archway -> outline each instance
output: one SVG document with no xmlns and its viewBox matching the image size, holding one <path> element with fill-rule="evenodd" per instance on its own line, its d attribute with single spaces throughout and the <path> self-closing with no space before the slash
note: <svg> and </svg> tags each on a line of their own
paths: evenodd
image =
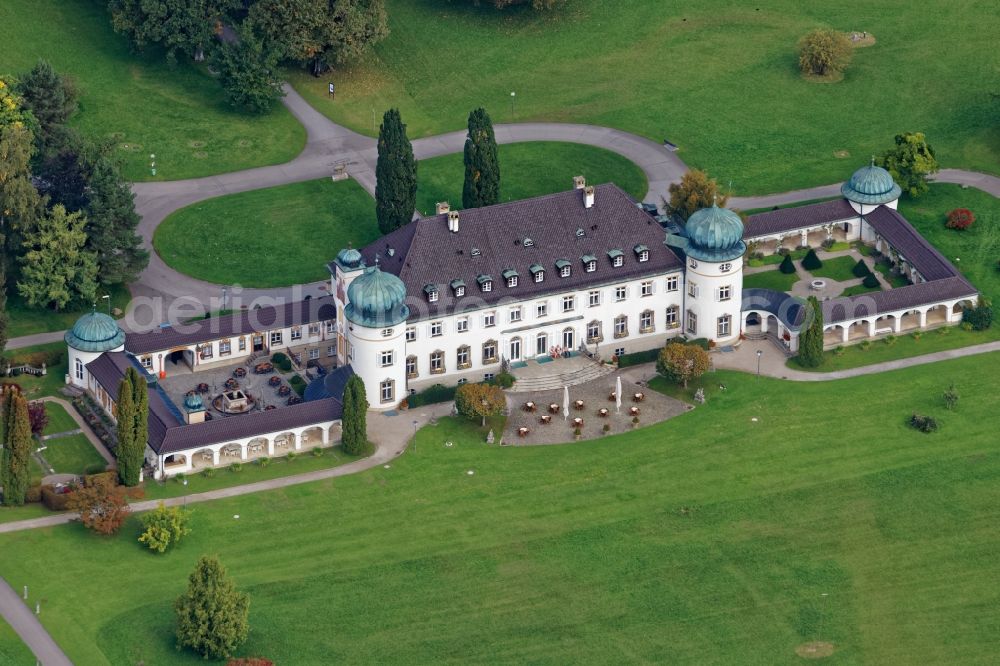
<svg viewBox="0 0 1000 666">
<path fill-rule="evenodd" d="M 318 426 L 307 429 L 303 432 L 301 438 L 301 448 L 314 448 L 324 445 L 323 436 L 323 428 Z"/>
<path fill-rule="evenodd" d="M 239 462 L 243 460 L 243 446 L 238 443 L 230 443 L 220 448 L 219 457 L 220 464 L 228 464 L 234 462 Z"/>
<path fill-rule="evenodd" d="M 215 466 L 215 454 L 212 449 L 206 448 L 197 451 L 191 454 L 192 469 L 201 469 Z"/>
<path fill-rule="evenodd" d="M 948 318 L 949 310 L 947 305 L 939 304 L 928 309 L 926 316 L 926 326 L 935 326 L 948 323 Z"/>
<path fill-rule="evenodd" d="M 294 433 L 290 432 L 285 432 L 274 437 L 274 455 L 280 455 L 295 449 L 295 445 L 296 437 Z"/>
</svg>

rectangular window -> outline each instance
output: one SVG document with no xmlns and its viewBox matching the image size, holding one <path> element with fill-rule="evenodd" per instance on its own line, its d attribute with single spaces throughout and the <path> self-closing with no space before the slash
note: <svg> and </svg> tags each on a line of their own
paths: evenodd
<svg viewBox="0 0 1000 666">
<path fill-rule="evenodd" d="M 564 296 L 562 300 L 562 312 L 570 312 L 574 310 L 575 304 L 575 296 Z"/>
<path fill-rule="evenodd" d="M 620 338 L 628 336 L 627 323 L 627 317 L 623 316 L 615 317 L 614 324 L 614 334 L 615 338 Z"/>
<path fill-rule="evenodd" d="M 405 338 L 407 342 L 414 342 L 417 336 L 416 327 L 412 326 L 406 328 Z"/>
<path fill-rule="evenodd" d="M 430 369 L 432 374 L 440 374 L 444 372 L 444 353 L 440 351 L 430 354 Z"/>
<path fill-rule="evenodd" d="M 730 284 L 725 286 L 721 286 L 718 291 L 718 301 L 725 301 L 730 300 L 731 296 L 731 288 Z"/>
<path fill-rule="evenodd" d="M 596 290 L 588 292 L 588 302 L 590 307 L 595 307 L 600 305 L 601 301 L 600 296 L 601 292 Z"/>
<path fill-rule="evenodd" d="M 148 369 L 152 367 L 152 356 L 148 355 L 141 357 L 140 361 L 143 368 L 147 368 Z"/>
<path fill-rule="evenodd" d="M 653 293 L 653 281 L 643 281 L 640 286 L 642 297 L 651 296 Z"/>
<path fill-rule="evenodd" d="M 536 317 L 540 317 L 539 318 L 547 316 L 547 302 L 536 303 Z"/>
<path fill-rule="evenodd" d="M 647 250 L 643 250 L 639 252 L 638 259 L 639 263 L 648 261 L 649 257 L 649 251 Z"/>
<path fill-rule="evenodd" d="M 335 345 L 331 345 L 327 347 L 327 356 L 330 357 L 336 356 L 336 347 Z"/>
<path fill-rule="evenodd" d="M 730 315 L 725 315 L 717 319 L 717 337 L 723 338 L 730 335 L 731 325 L 731 321 L 732 319 Z"/>
<path fill-rule="evenodd" d="M 336 328 L 336 324 L 335 320 L 327 320 L 325 323 L 326 334 L 331 334 L 335 333 Z"/>
<path fill-rule="evenodd" d="M 301 327 L 297 326 L 291 327 L 290 335 L 290 339 L 293 341 L 300 340 L 302 336 Z"/>
<path fill-rule="evenodd" d="M 543 282 L 544 278 L 544 271 L 540 270 L 535 272 L 534 277 L 534 282 L 539 283 Z"/>
<path fill-rule="evenodd" d="M 220 356 L 225 355 L 229 355 L 231 352 L 231 341 L 227 339 L 219 342 L 219 352 Z"/>
<path fill-rule="evenodd" d="M 385 338 L 392 337 L 394 330 L 395 329 L 389 328 L 381 330 L 381 336 Z"/>
<path fill-rule="evenodd" d="M 468 331 L 469 325 L 469 321 L 467 317 L 457 319 L 456 324 L 456 332 L 464 332 Z"/>
<path fill-rule="evenodd" d="M 587 327 L 587 337 L 589 343 L 593 343 L 599 341 L 601 338 L 601 326 L 600 322 L 590 322 Z"/>
<path fill-rule="evenodd" d="M 615 301 L 620 302 L 625 300 L 627 296 L 627 288 L 624 286 L 619 286 L 615 288 Z"/>
<path fill-rule="evenodd" d="M 246 338 L 242 337 L 240 337 L 238 343 L 238 350 L 242 352 L 242 351 L 246 351 L 247 344 L 246 342 Z"/>
<path fill-rule="evenodd" d="M 494 341 L 488 341 L 483 344 L 483 363 L 485 364 L 497 362 L 497 343 Z"/>
<path fill-rule="evenodd" d="M 520 307 L 512 307 L 509 312 L 509 322 L 516 322 L 521 321 L 522 316 L 522 312 Z"/>
<path fill-rule="evenodd" d="M 588 261 L 585 266 L 586 273 L 587 272 L 592 272 L 596 271 L 596 261 Z"/>
<path fill-rule="evenodd" d="M 625 348 L 616 348 L 614 351 L 614 355 L 619 358 L 625 354 Z"/>
<path fill-rule="evenodd" d="M 495 373 L 484 373 L 484 381 L 488 382 L 492 381 L 495 377 Z"/>
<path fill-rule="evenodd" d="M 672 306 L 666 309 L 665 320 L 668 328 L 673 328 L 677 327 L 678 323 L 678 318 L 679 310 L 677 306 Z"/>
<path fill-rule="evenodd" d="M 432 303 L 438 301 L 438 298 L 439 294 L 437 290 L 433 290 L 428 292 L 428 301 Z"/>
<path fill-rule="evenodd" d="M 484 281 L 482 284 L 482 291 L 485 292 L 491 292 L 492 290 L 492 281 Z"/>
<path fill-rule="evenodd" d="M 518 283 L 518 276 L 511 276 L 507 278 L 507 287 L 510 288 L 516 287 Z"/>
<path fill-rule="evenodd" d="M 457 366 L 460 369 L 464 369 L 470 367 L 471 364 L 470 359 L 470 351 L 468 346 L 463 346 L 458 348 L 456 356 Z"/>
<path fill-rule="evenodd" d="M 677 291 L 679 287 L 679 279 L 677 275 L 673 276 L 668 276 L 666 279 L 666 287 L 667 291 Z"/>
<path fill-rule="evenodd" d="M 203 359 L 211 359 L 213 356 L 213 346 L 210 344 L 208 344 L 203 346 L 200 350 L 200 357 Z"/>
<path fill-rule="evenodd" d="M 313 337 L 320 335 L 320 325 L 317 323 L 311 323 L 308 327 L 308 336 Z"/>
<path fill-rule="evenodd" d="M 569 266 L 563 266 L 560 270 L 560 276 L 564 278 L 570 276 L 571 272 L 571 267 Z"/>
<path fill-rule="evenodd" d="M 319 357 L 319 348 L 310 348 L 308 351 L 308 356 L 309 360 L 317 360 Z"/>
<path fill-rule="evenodd" d="M 393 401 L 394 389 L 394 382 L 391 380 L 387 380 L 380 383 L 381 402 L 384 403 Z"/>
<path fill-rule="evenodd" d="M 698 294 L 698 289 L 696 284 L 692 282 L 688 282 L 688 296 L 692 298 L 696 298 Z"/>
<path fill-rule="evenodd" d="M 390 351 L 380 351 L 380 367 L 386 367 L 393 365 L 393 353 L 390 349 Z"/>
<path fill-rule="evenodd" d="M 623 257 L 622 255 L 618 255 L 614 257 L 613 262 L 613 266 L 616 267 L 621 267 L 623 264 Z"/>
<path fill-rule="evenodd" d="M 432 322 L 430 326 L 430 333 L 431 337 L 437 337 L 443 335 L 443 325 L 441 321 L 437 322 Z"/>
<path fill-rule="evenodd" d="M 282 331 L 271 331 L 270 334 L 270 345 L 278 345 L 282 344 L 283 335 Z"/>
<path fill-rule="evenodd" d="M 415 356 L 410 356 L 406 358 L 405 368 L 406 374 L 408 378 L 412 378 L 417 376 L 417 360 Z"/>
<path fill-rule="evenodd" d="M 640 333 L 647 333 L 653 330 L 653 311 L 645 311 L 640 314 Z"/>
<path fill-rule="evenodd" d="M 495 312 L 488 312 L 483 315 L 483 324 L 484 328 L 492 327 L 496 325 L 496 316 Z"/>
<path fill-rule="evenodd" d="M 687 332 L 693 335 L 697 335 L 697 316 L 694 312 L 688 311 L 687 314 Z"/>
</svg>

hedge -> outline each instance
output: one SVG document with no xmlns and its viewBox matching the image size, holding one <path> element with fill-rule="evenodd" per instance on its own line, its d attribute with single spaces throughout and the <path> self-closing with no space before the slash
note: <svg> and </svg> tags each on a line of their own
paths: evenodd
<svg viewBox="0 0 1000 666">
<path fill-rule="evenodd" d="M 306 383 L 304 379 L 299 375 L 294 375 L 289 381 L 291 388 L 301 397 L 304 393 L 306 387 Z"/>
<path fill-rule="evenodd" d="M 423 406 L 431 404 L 453 401 L 458 386 L 453 386 L 447 387 L 441 384 L 435 384 L 428 388 L 412 395 L 407 398 L 407 403 L 410 408 Z"/>
<path fill-rule="evenodd" d="M 61 493 L 56 493 L 54 486 L 50 485 L 46 485 L 41 487 L 41 497 L 42 501 L 46 507 L 53 511 L 66 511 L 68 502 L 72 496 L 73 492 Z"/>
<path fill-rule="evenodd" d="M 289 372 L 292 368 L 292 363 L 288 356 L 281 352 L 277 352 L 271 356 L 271 362 L 283 372 Z"/>
<path fill-rule="evenodd" d="M 656 361 L 660 352 L 660 348 L 659 348 L 624 354 L 618 357 L 618 362 L 619 368 L 622 368 Z"/>
</svg>

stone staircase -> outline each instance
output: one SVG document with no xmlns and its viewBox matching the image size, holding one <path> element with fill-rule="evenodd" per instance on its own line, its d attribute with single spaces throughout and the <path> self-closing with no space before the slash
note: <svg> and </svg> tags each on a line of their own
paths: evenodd
<svg viewBox="0 0 1000 666">
<path fill-rule="evenodd" d="M 775 335 L 768 333 L 745 333 L 746 340 L 768 340 L 783 354 L 787 357 L 791 358 L 795 354 L 788 350 L 780 339 Z"/>
<path fill-rule="evenodd" d="M 559 361 L 555 361 L 550 365 L 554 365 L 553 374 L 534 377 L 521 377 L 514 373 L 518 378 L 510 392 L 516 393 L 537 392 L 548 391 L 581 384 L 595 380 L 613 373 L 615 369 L 609 365 L 605 365 L 595 362 L 590 362 L 583 366 L 579 366 L 572 370 L 560 373 L 556 372 Z"/>
</svg>

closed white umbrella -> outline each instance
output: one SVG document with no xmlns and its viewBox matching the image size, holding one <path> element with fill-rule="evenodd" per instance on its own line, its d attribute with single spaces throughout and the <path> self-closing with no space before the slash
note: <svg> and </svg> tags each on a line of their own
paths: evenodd
<svg viewBox="0 0 1000 666">
<path fill-rule="evenodd" d="M 622 387 L 621 378 L 619 374 L 616 378 L 616 390 L 615 394 L 616 406 L 616 413 L 620 413 L 620 409 L 622 400 Z"/>
<path fill-rule="evenodd" d="M 569 397 L 568 386 L 564 386 L 564 399 L 563 403 L 564 421 L 568 420 L 569 406 Z"/>
</svg>

